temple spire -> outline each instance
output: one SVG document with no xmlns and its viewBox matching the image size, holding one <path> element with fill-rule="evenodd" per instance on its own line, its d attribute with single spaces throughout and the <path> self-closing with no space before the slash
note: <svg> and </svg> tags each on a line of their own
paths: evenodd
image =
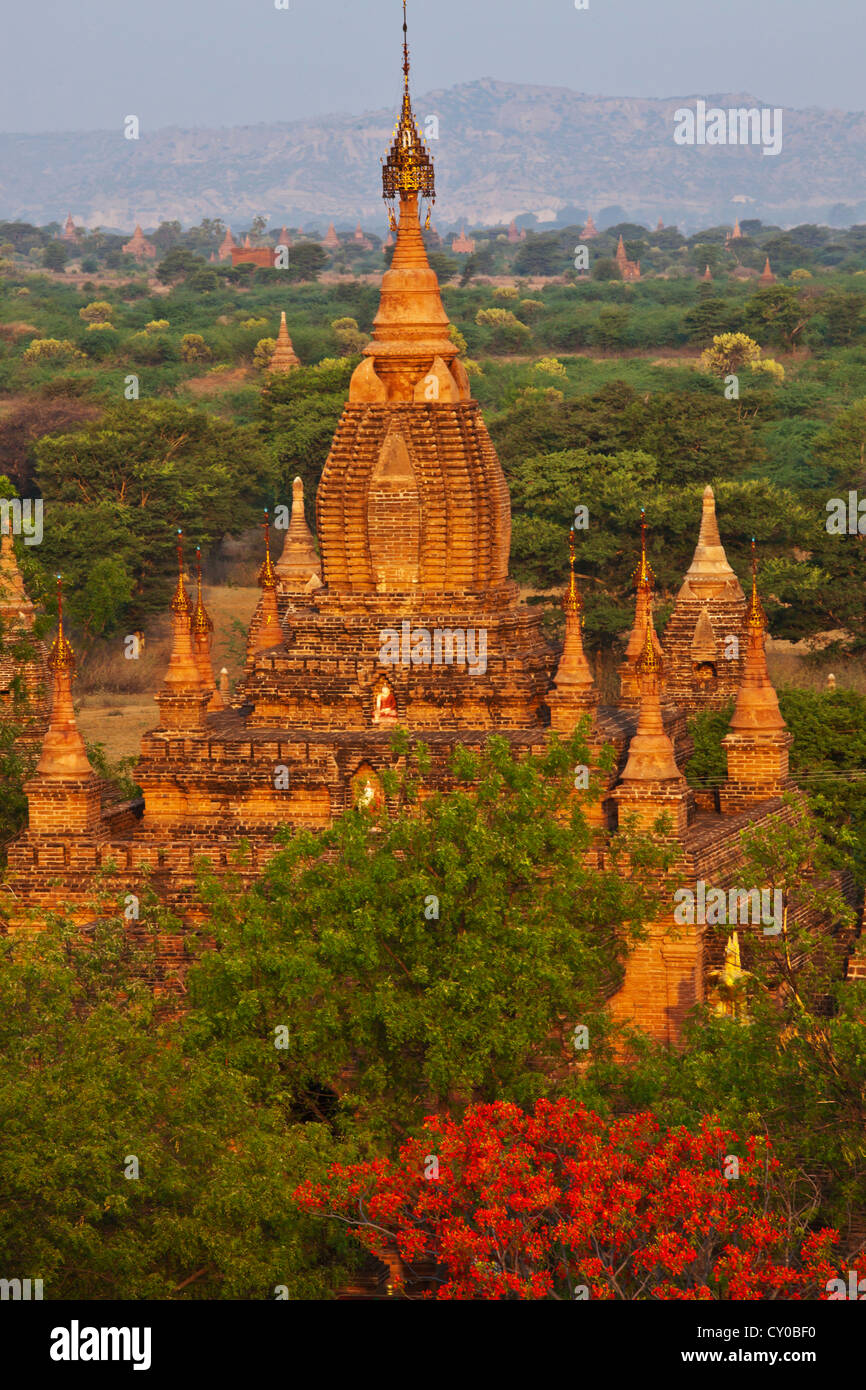
<svg viewBox="0 0 866 1390">
<path fill-rule="evenodd" d="M 160 726 L 161 730 L 178 731 L 191 734 L 204 732 L 205 714 L 212 690 L 204 688 L 194 654 L 192 629 L 193 611 L 185 586 L 184 577 L 183 533 L 178 529 L 177 543 L 178 581 L 170 606 L 172 639 L 171 655 L 163 684 L 156 698 L 160 709 Z"/>
<path fill-rule="evenodd" d="M 575 567 L 575 532 L 571 529 L 569 538 L 570 550 L 570 569 L 569 584 L 563 600 L 566 622 L 565 644 L 554 680 L 554 690 L 548 697 L 548 704 L 551 711 L 551 727 L 561 732 L 572 732 L 581 715 L 595 707 L 598 698 L 591 669 L 587 660 L 582 640 L 583 604 L 576 582 Z"/>
<path fill-rule="evenodd" d="M 621 778 L 625 782 L 645 782 L 674 781 L 679 785 L 685 781 L 676 764 L 672 742 L 664 729 L 660 700 L 660 687 L 662 664 L 651 612 L 647 619 L 641 653 L 637 664 L 640 692 L 639 714 L 637 730 L 629 746 L 629 756 Z"/>
<path fill-rule="evenodd" d="M 647 631 L 651 630 L 651 639 L 660 657 L 661 647 L 652 622 L 652 604 L 656 577 L 647 554 L 647 526 L 645 509 L 641 508 L 641 553 L 639 562 L 632 576 L 632 583 L 636 591 L 635 620 L 626 648 L 624 660 L 619 669 L 621 684 L 620 705 L 636 706 L 639 698 L 638 663 L 643 649 Z"/>
<path fill-rule="evenodd" d="M 288 372 L 298 368 L 301 364 L 295 352 L 287 327 L 286 313 L 283 309 L 281 313 L 281 320 L 275 347 L 268 364 L 268 372 Z"/>
<path fill-rule="evenodd" d="M 194 656 L 192 642 L 192 609 L 185 586 L 184 577 L 183 532 L 178 529 L 177 541 L 178 580 L 170 606 L 172 635 L 172 651 L 164 682 L 165 686 L 175 692 L 198 692 L 201 688 L 201 680 Z"/>
<path fill-rule="evenodd" d="M 252 635 L 253 651 L 260 652 L 281 645 L 285 639 L 280 621 L 277 600 L 277 575 L 270 555 L 270 527 L 269 514 L 266 509 L 263 528 L 265 535 L 265 558 L 259 572 L 258 581 L 262 589 L 262 598 L 257 615 L 258 622 Z"/>
<path fill-rule="evenodd" d="M 196 551 L 196 602 L 191 619 L 191 630 L 194 660 L 198 671 L 202 688 L 211 692 L 208 708 L 208 712 L 215 712 L 225 707 L 216 683 L 212 665 L 211 652 L 213 641 L 214 624 L 206 609 L 203 598 L 201 551 L 197 546 Z"/>
<path fill-rule="evenodd" d="M 743 805 L 777 796 L 789 785 L 789 748 L 793 741 L 779 709 L 778 698 L 767 669 L 765 646 L 766 616 L 758 593 L 756 548 L 752 539 L 752 584 L 747 616 L 747 649 L 730 730 L 722 742 L 727 754 L 728 776 L 719 796 L 722 812 L 732 813 L 742 809 Z"/>
<path fill-rule="evenodd" d="M 293 489 L 291 517 L 282 554 L 275 571 L 281 589 L 297 592 L 303 591 L 314 577 L 321 584 L 321 563 L 315 548 L 312 533 L 306 521 L 303 483 L 300 477 L 295 477 L 293 484 Z"/>
<path fill-rule="evenodd" d="M 38 778 L 51 780 L 68 779 L 81 780 L 95 777 L 87 756 L 85 744 L 76 724 L 71 688 L 75 669 L 75 656 L 64 631 L 62 576 L 57 574 L 58 632 L 49 653 L 49 665 L 52 672 L 53 698 L 49 724 L 43 743 L 42 752 L 36 771 Z"/>
<path fill-rule="evenodd" d="M 702 513 L 698 541 L 691 564 L 684 578 L 679 597 L 701 598 L 716 597 L 724 593 L 734 600 L 743 600 L 744 594 L 735 573 L 729 563 L 720 537 L 713 489 L 708 485 L 704 491 L 702 501 Z"/>
<path fill-rule="evenodd" d="M 449 320 L 442 304 L 438 278 L 429 265 L 419 215 L 421 200 L 427 200 L 428 208 L 425 226 L 429 226 L 435 195 L 434 163 L 414 119 L 409 88 L 408 43 L 404 38 L 404 87 L 401 113 L 387 157 L 382 164 L 383 196 L 388 207 L 389 225 L 398 235 L 389 269 L 382 280 L 379 310 L 374 321 L 372 339 L 364 350 L 364 362 L 355 370 L 350 387 L 350 404 L 378 404 L 382 403 L 455 404 L 471 399 L 468 376 L 457 358 L 459 353 L 451 337 Z M 399 200 L 399 223 L 395 214 L 395 202 Z"/>
</svg>

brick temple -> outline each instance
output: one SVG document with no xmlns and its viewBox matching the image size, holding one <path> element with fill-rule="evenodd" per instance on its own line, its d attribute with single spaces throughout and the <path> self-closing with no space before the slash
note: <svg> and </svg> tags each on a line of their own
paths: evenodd
<svg viewBox="0 0 866 1390">
<path fill-rule="evenodd" d="M 11 847 L 0 909 L 12 929 L 43 924 L 48 911 L 64 911 L 83 924 L 93 919 L 97 874 L 106 904 L 150 888 L 191 928 L 205 919 L 195 895 L 196 862 L 206 856 L 215 872 L 254 881 L 275 851 L 275 834 L 286 826 L 316 830 L 353 807 L 385 808 L 382 770 L 392 762 L 391 737 L 400 727 L 430 747 L 430 788 L 450 788 L 449 760 L 458 744 L 479 750 L 493 733 L 505 738 L 517 755 L 538 752 L 585 721 L 593 763 L 611 745 L 616 763 L 587 813 L 595 833 L 592 864 L 610 868 L 610 838 L 627 815 L 649 829 L 665 814 L 674 864 L 664 882 L 666 908 L 630 959 L 611 1009 L 662 1041 L 674 1042 L 692 1005 L 707 997 L 713 977 L 747 959 L 762 926 L 745 925 L 728 945 L 700 925 L 674 928 L 673 888 L 702 880 L 722 887 L 737 886 L 741 831 L 794 815 L 782 798 L 793 786 L 788 765 L 790 742 L 768 674 L 755 559 L 748 599 L 725 555 L 709 486 L 696 522 L 696 551 L 661 643 L 653 619 L 655 579 L 647 554 L 645 520 L 636 547 L 634 623 L 620 669 L 620 699 L 602 706 L 584 647 L 582 601 L 576 580 L 573 532 L 563 645 L 555 652 L 543 636 L 541 613 L 524 605 L 508 572 L 512 516 L 506 481 L 451 331 L 422 237 L 422 209 L 436 197 L 433 165 L 412 113 L 406 40 L 401 116 L 383 170 L 383 190 L 397 241 L 364 359 L 354 373 L 316 497 L 316 541 L 308 524 L 300 479 L 294 485 L 291 521 L 280 556 L 274 559 L 265 527 L 259 603 L 250 625 L 245 669 L 233 695 L 217 688 L 210 655 L 213 627 L 202 599 L 200 565 L 191 598 L 180 537 L 177 584 L 171 603 L 172 650 L 157 702 L 157 725 L 144 737 L 135 776 L 143 796 L 117 805 L 90 765 L 75 721 L 72 692 L 75 662 L 62 617 L 48 661 L 52 700 L 37 769 L 26 785 L 30 824 Z M 729 770 L 722 787 L 694 793 L 682 770 L 691 754 L 688 717 L 735 700 L 735 710 L 725 744 Z M 0 579 L 16 623 L 33 624 L 11 543 L 4 541 Z M 163 987 L 184 968 L 184 937 L 177 934 L 162 939 Z M 37 729 L 48 711 L 38 705 L 44 652 L 24 675 Z"/>
</svg>

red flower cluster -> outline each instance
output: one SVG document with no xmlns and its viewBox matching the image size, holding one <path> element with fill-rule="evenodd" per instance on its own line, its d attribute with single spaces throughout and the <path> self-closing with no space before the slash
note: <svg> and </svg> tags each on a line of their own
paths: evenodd
<svg viewBox="0 0 866 1390">
<path fill-rule="evenodd" d="M 632 1299 L 826 1299 L 826 1282 L 839 1274 L 830 1261 L 837 1232 L 824 1229 L 803 1241 L 796 1260 L 788 1260 L 786 1223 L 766 1211 L 767 1185 L 778 1165 L 765 1141 L 739 1142 L 736 1135 L 707 1120 L 697 1133 L 662 1129 L 650 1113 L 607 1121 L 573 1102 L 540 1100 L 531 1114 L 508 1102 L 474 1107 L 460 1120 L 428 1118 L 422 1138 L 405 1143 L 398 1160 L 332 1168 L 325 1185 L 305 1184 L 294 1193 L 300 1207 L 348 1222 L 371 1253 L 395 1255 L 429 1279 L 429 1296 L 442 1299 L 559 1298 Z M 734 1170 L 727 1156 L 738 1158 L 739 1176 L 724 1176 Z M 438 1178 L 429 1174 L 431 1156 L 438 1158 Z"/>
</svg>

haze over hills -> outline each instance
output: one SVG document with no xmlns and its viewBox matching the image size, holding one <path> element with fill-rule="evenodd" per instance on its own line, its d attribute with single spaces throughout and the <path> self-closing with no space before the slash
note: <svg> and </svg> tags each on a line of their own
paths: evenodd
<svg viewBox="0 0 866 1390">
<path fill-rule="evenodd" d="M 784 109 L 782 152 L 774 158 L 751 146 L 678 146 L 673 139 L 675 110 L 695 104 L 699 96 L 683 95 L 664 100 L 592 96 L 560 88 L 507 83 L 486 79 L 420 95 L 413 103 L 420 124 L 437 115 L 440 139 L 431 141 L 438 177 L 437 225 L 444 228 L 462 221 L 489 225 L 531 212 L 541 221 L 616 207 L 617 215 L 654 224 L 658 216 L 687 230 L 750 216 L 777 223 L 828 222 L 839 226 L 866 220 L 866 114 L 816 109 Z M 122 131 L 0 136 L 0 217 L 45 223 L 72 214 L 79 223 L 119 230 L 176 218 L 186 225 L 217 215 L 240 225 L 262 212 L 272 224 L 315 226 L 333 218 L 341 226 L 360 220 L 385 230 L 378 164 L 392 137 L 399 93 L 390 109 L 297 122 L 216 129 L 142 129 L 139 141 L 125 140 Z M 724 108 L 772 106 L 772 102 L 738 94 L 700 94 L 710 105 Z"/>
</svg>

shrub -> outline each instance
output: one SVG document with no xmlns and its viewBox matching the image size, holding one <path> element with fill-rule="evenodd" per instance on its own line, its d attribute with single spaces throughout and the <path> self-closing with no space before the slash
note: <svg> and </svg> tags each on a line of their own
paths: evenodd
<svg viewBox="0 0 866 1390">
<path fill-rule="evenodd" d="M 113 306 L 106 301 L 94 301 L 79 310 L 79 316 L 82 320 L 90 325 L 96 325 L 109 322 L 113 312 Z"/>
<path fill-rule="evenodd" d="M 182 336 L 180 350 L 181 360 L 188 363 L 210 362 L 213 358 L 213 353 L 200 334 L 189 333 Z"/>
<path fill-rule="evenodd" d="M 33 363 L 53 361 L 85 361 L 85 355 L 69 340 L 61 340 L 50 338 L 33 340 L 23 354 L 23 361 Z"/>
</svg>

